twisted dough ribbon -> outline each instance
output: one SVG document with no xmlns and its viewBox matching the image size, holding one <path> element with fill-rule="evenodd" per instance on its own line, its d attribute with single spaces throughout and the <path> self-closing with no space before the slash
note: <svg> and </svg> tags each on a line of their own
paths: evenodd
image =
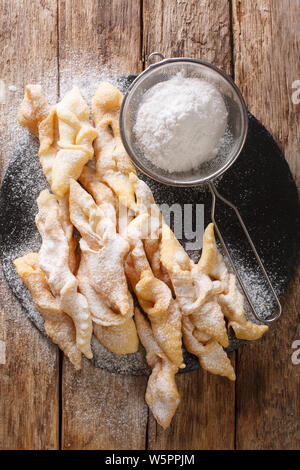
<svg viewBox="0 0 300 470">
<path fill-rule="evenodd" d="M 122 94 L 116 87 L 107 83 L 100 83 L 92 102 L 92 112 L 94 124 L 98 132 L 98 137 L 95 141 L 96 169 L 98 177 L 110 187 L 118 199 L 120 204 L 134 211 L 135 217 L 127 226 L 126 235 L 130 245 L 130 251 L 126 259 L 126 274 L 142 308 L 148 314 L 156 340 L 170 360 L 179 367 L 184 367 L 181 346 L 181 313 L 176 301 L 172 299 L 172 293 L 160 272 L 156 269 L 156 274 L 161 275 L 161 279 L 154 275 L 152 269 L 155 265 L 159 253 L 157 241 L 148 245 L 149 236 L 147 232 L 148 220 L 157 225 L 158 232 L 161 221 L 161 216 L 158 208 L 154 215 L 149 214 L 151 204 L 154 203 L 151 192 L 146 192 L 143 199 L 143 194 L 142 182 L 137 178 L 135 170 L 121 142 L 119 124 L 119 113 L 122 100 Z M 146 253 L 147 249 L 151 262 L 150 266 Z"/>
<path fill-rule="evenodd" d="M 146 401 L 158 423 L 165 429 L 169 426 L 179 404 L 180 400 L 180 396 L 178 392 L 175 380 L 175 375 L 178 369 L 168 358 L 156 341 L 149 323 L 145 318 L 138 308 L 135 309 L 135 319 L 139 337 L 146 350 L 146 358 L 148 363 L 153 370 L 149 378 L 145 397 Z"/>
<path fill-rule="evenodd" d="M 152 260 L 156 258 L 155 246 L 159 254 L 159 244 L 156 243 L 159 238 L 160 228 L 162 221 L 162 217 L 156 205 L 152 203 L 152 193 L 147 192 L 149 188 L 134 175 L 132 173 L 130 180 L 134 189 L 136 197 L 136 218 L 130 222 L 127 229 L 127 236 L 131 246 L 131 250 L 126 260 L 126 274 L 136 294 L 140 305 L 147 314 L 149 318 L 154 336 L 159 345 L 167 356 L 177 367 L 184 368 L 182 349 L 181 317 L 182 315 L 177 301 L 172 298 L 172 292 L 165 281 L 165 277 L 160 268 L 156 270 L 156 275 L 161 278 L 155 276 L 147 256 L 146 247 L 146 242 L 151 240 L 156 241 L 151 247 Z"/>
<path fill-rule="evenodd" d="M 99 134 L 94 143 L 97 173 L 101 180 L 107 184 L 114 192 L 125 207 L 135 210 L 135 200 L 134 191 L 130 182 L 129 177 L 131 173 L 136 174 L 135 169 L 124 148 L 120 137 L 119 120 L 119 114 L 123 96 L 121 92 L 111 84 L 103 82 L 98 87 L 92 101 L 92 113 L 94 125 Z"/>
<path fill-rule="evenodd" d="M 260 338 L 268 330 L 268 326 L 264 325 L 259 325 L 247 320 L 245 316 L 244 303 L 244 297 L 239 290 L 236 283 L 236 278 L 234 274 L 229 273 L 222 255 L 219 252 L 216 243 L 213 224 L 209 224 L 205 231 L 203 241 L 203 248 L 202 255 L 199 261 L 197 268 L 199 272 L 203 272 L 220 282 L 220 291 L 217 296 L 220 305 L 224 314 L 228 321 L 228 326 L 233 328 L 237 338 L 248 340 L 255 340 Z"/>
<path fill-rule="evenodd" d="M 82 97 L 78 87 L 74 87 L 55 107 L 50 107 L 40 85 L 28 85 L 25 92 L 25 96 L 18 114 L 18 122 L 27 127 L 39 137 L 40 142 L 39 157 L 45 175 L 54 194 L 60 199 L 64 197 L 68 191 L 70 178 L 78 179 L 86 162 L 93 158 L 93 149 L 92 142 L 97 136 L 97 132 L 89 123 L 90 109 Z"/>
<path fill-rule="evenodd" d="M 42 243 L 39 255 L 39 266 L 45 274 L 49 285 L 54 295 L 59 298 L 61 309 L 73 319 L 76 330 L 76 343 L 79 350 L 89 358 L 93 358 L 90 344 L 92 332 L 92 322 L 86 298 L 78 292 L 78 281 L 70 269 L 69 264 L 69 247 L 67 238 L 63 229 L 63 225 L 60 218 L 59 206 L 55 196 L 50 194 L 49 190 L 44 190 L 40 194 L 37 200 L 39 211 L 36 217 L 36 224 L 42 238 Z"/>
<path fill-rule="evenodd" d="M 78 292 L 78 282 L 73 273 L 77 272 L 78 262 L 76 251 L 76 242 L 73 237 L 73 226 L 70 221 L 68 195 L 70 178 L 78 178 L 84 165 L 93 155 L 92 143 L 97 134 L 94 128 L 89 123 L 89 108 L 83 99 L 78 88 L 74 87 L 55 107 L 50 107 L 40 85 L 27 85 L 25 95 L 18 117 L 19 122 L 27 127 L 39 137 L 40 143 L 39 156 L 43 171 L 50 185 L 58 200 L 48 192 L 42 192 L 38 200 L 40 212 L 36 219 L 37 225 L 42 236 L 43 240 L 39 258 L 39 264 L 44 270 L 52 294 L 59 298 L 60 306 L 74 320 L 76 331 L 76 341 L 79 350 L 85 353 L 87 357 L 92 357 L 90 342 L 92 331 L 92 324 L 86 301 L 83 295 Z M 59 257 L 57 264 L 60 268 L 56 270 L 51 267 L 51 252 L 54 248 L 52 244 L 54 240 L 58 243 L 59 250 L 55 254 Z M 64 286 L 62 280 L 63 272 L 66 274 Z M 50 206 L 50 214 L 45 214 Z M 55 222 L 55 215 L 59 218 Z M 65 258 L 68 250 L 68 259 Z M 74 299 L 74 308 L 71 307 Z M 31 284 L 31 290 L 35 289 Z"/>
<path fill-rule="evenodd" d="M 226 376 L 232 380 L 236 378 L 228 357 L 222 347 L 228 346 L 228 338 L 224 316 L 229 321 L 228 326 L 233 328 L 238 338 L 251 340 L 260 338 L 269 327 L 262 325 L 256 325 L 246 319 L 244 309 L 244 298 L 237 288 L 235 276 L 229 273 L 223 258 L 219 252 L 215 241 L 213 224 L 209 224 L 204 233 L 202 254 L 197 266 L 191 261 L 168 227 L 164 226 L 161 247 L 161 259 L 169 274 L 175 291 L 184 313 L 183 322 L 183 334 L 184 344 L 190 352 L 198 356 L 201 366 L 211 372 Z"/>
<path fill-rule="evenodd" d="M 14 262 L 18 274 L 31 293 L 33 299 L 39 311 L 45 320 L 44 325 L 46 333 L 59 347 L 69 359 L 78 371 L 81 367 L 81 354 L 76 344 L 76 333 L 73 321 L 70 317 L 63 312 L 60 305 L 59 299 L 53 295 L 49 286 L 45 275 L 38 265 L 38 253 L 30 253 L 23 257 L 15 259 Z"/>
<path fill-rule="evenodd" d="M 74 179 L 70 184 L 70 215 L 72 222 L 82 236 L 80 241 L 81 253 L 81 260 L 77 277 L 78 277 L 80 289 L 87 298 L 94 325 L 94 333 L 103 345 L 113 352 L 120 354 L 126 354 L 136 352 L 138 348 L 138 339 L 135 326 L 132 318 L 133 314 L 133 300 L 128 288 L 124 270 L 124 259 L 129 249 L 129 244 L 116 231 L 116 217 L 113 204 L 113 198 L 110 190 L 105 192 L 90 168 L 86 170 L 80 179 L 96 194 L 98 204 Z"/>
</svg>

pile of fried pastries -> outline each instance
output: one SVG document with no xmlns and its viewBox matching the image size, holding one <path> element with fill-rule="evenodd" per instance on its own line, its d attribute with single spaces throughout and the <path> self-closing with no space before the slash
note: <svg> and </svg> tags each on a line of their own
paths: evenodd
<svg viewBox="0 0 300 470">
<path fill-rule="evenodd" d="M 120 137 L 119 120 L 122 93 L 112 84 L 103 82 L 99 86 L 92 100 L 93 127 L 90 121 L 90 109 L 76 86 L 55 106 L 50 106 L 39 85 L 28 85 L 18 116 L 19 122 L 39 138 L 39 159 L 50 188 L 42 191 L 37 199 L 38 213 L 35 219 L 42 241 L 39 253 L 29 253 L 14 262 L 18 274 L 31 293 L 37 308 L 43 317 L 46 334 L 56 343 L 77 369 L 81 368 L 82 354 L 92 359 L 91 340 L 92 334 L 109 350 L 117 354 L 129 354 L 137 351 L 140 340 L 146 351 L 146 359 L 152 370 L 146 390 L 146 401 L 157 421 L 164 428 L 168 427 L 181 399 L 174 378 L 179 368 L 184 368 L 182 343 L 189 352 L 197 356 L 202 367 L 209 372 L 235 380 L 235 372 L 224 349 L 229 344 L 228 329 L 232 328 L 239 339 L 256 340 L 267 330 L 267 326 L 254 324 L 245 318 L 243 296 L 237 287 L 235 276 L 229 272 L 216 244 L 213 224 L 208 225 L 204 234 L 202 256 L 197 264 L 191 260 L 164 220 L 153 198 L 150 188 L 138 178 L 134 167 L 125 151 Z M 133 293 L 140 307 L 134 307 Z"/>
</svg>

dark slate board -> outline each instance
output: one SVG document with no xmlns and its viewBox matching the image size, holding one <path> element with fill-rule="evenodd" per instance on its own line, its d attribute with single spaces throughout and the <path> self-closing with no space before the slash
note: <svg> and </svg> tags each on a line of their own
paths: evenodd
<svg viewBox="0 0 300 470">
<path fill-rule="evenodd" d="M 297 189 L 288 165 L 280 150 L 269 133 L 256 118 L 249 114 L 249 133 L 244 149 L 236 162 L 216 184 L 220 193 L 238 207 L 279 296 L 284 294 L 294 269 L 300 242 L 300 216 Z M 44 335 L 43 320 L 33 303 L 29 293 L 20 280 L 12 262 L 15 258 L 31 251 L 38 250 L 40 245 L 40 237 L 35 226 L 34 217 L 37 212 L 36 199 L 39 193 L 47 184 L 41 170 L 37 156 L 38 144 L 34 138 L 29 138 L 18 146 L 9 164 L 0 193 L 0 256 L 5 276 L 11 288 L 23 307 L 24 312 Z M 274 306 L 272 297 L 265 284 L 262 276 L 232 213 L 223 206 L 218 204 L 216 214 L 221 229 L 258 311 L 264 317 L 272 313 Z M 151 186 L 157 204 L 193 204 L 204 204 L 205 227 L 210 221 L 211 196 L 207 188 L 183 188 L 167 187 L 140 175 Z M 134 355 L 119 356 L 111 353 L 93 339 L 94 362 L 95 366 L 117 373 L 138 375 L 150 372 L 145 361 L 143 347 Z M 198 368 L 198 362 L 195 357 L 185 352 L 186 372 Z M 229 352 L 240 346 L 244 341 L 237 340 L 230 331 L 230 343 Z M 199 257 L 200 251 L 194 251 L 189 253 L 196 261 Z M 252 319 L 251 314 L 247 308 L 247 315 Z M 187 240 L 181 239 L 183 246 Z M 129 77 L 129 83 L 133 77 Z"/>
</svg>

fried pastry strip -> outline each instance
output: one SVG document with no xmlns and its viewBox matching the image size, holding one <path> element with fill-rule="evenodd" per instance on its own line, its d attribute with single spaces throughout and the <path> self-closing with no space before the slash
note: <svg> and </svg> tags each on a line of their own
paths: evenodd
<svg viewBox="0 0 300 470">
<path fill-rule="evenodd" d="M 80 243 L 82 253 L 78 276 L 80 290 L 86 295 L 94 324 L 94 332 L 96 336 L 107 349 L 119 354 L 126 354 L 136 352 L 138 348 L 138 338 L 133 318 L 133 300 L 128 288 L 124 270 L 124 260 L 129 248 L 128 244 L 116 231 L 116 218 L 111 191 L 107 188 L 103 191 L 102 183 L 97 183 L 91 171 L 86 169 L 82 178 L 85 183 L 94 193 L 99 205 L 94 200 L 77 182 L 72 181 L 70 185 L 70 212 L 72 221 L 82 236 Z"/>
<path fill-rule="evenodd" d="M 162 215 L 154 200 L 152 192 L 148 185 L 143 181 L 138 178 L 135 174 L 131 173 L 129 179 L 132 185 L 136 199 L 136 214 L 138 215 L 147 214 L 149 218 L 148 223 L 148 231 L 147 236 L 143 238 L 143 243 L 146 254 L 152 270 L 155 277 L 166 283 L 172 291 L 172 284 L 169 275 L 167 271 L 161 262 L 160 255 L 160 250 L 162 231 L 162 226 L 164 223 Z"/>
<path fill-rule="evenodd" d="M 170 281 L 168 276 L 157 264 L 156 276 L 151 270 L 159 256 L 159 236 L 162 217 L 159 208 L 155 205 L 151 191 L 145 183 L 138 179 L 136 175 L 131 174 L 129 178 L 136 196 L 136 218 L 129 223 L 127 230 L 127 237 L 132 248 L 126 259 L 126 274 L 142 308 L 148 315 L 155 339 L 169 359 L 178 367 L 183 368 L 181 321 L 182 314 L 177 301 L 172 298 L 172 293 L 166 281 Z M 155 241 L 151 246 L 151 258 L 153 262 L 151 266 L 146 250 L 146 242 Z"/>
<path fill-rule="evenodd" d="M 221 292 L 216 296 L 223 312 L 229 323 L 229 327 L 232 327 L 237 337 L 241 339 L 250 340 L 254 340 L 258 339 L 268 330 L 268 326 L 255 324 L 247 320 L 245 316 L 244 305 L 244 297 L 237 287 L 235 275 L 228 272 L 227 268 L 222 255 L 218 250 L 214 234 L 214 228 L 213 224 L 209 224 L 204 233 L 202 254 L 197 267 L 199 272 L 204 272 L 211 277 L 221 282 Z"/>
<path fill-rule="evenodd" d="M 96 165 L 97 173 L 101 180 L 107 184 L 119 198 L 120 202 L 128 208 L 135 209 L 135 200 L 133 187 L 129 179 L 131 173 L 136 173 L 133 165 L 125 150 L 121 140 L 119 124 L 119 114 L 123 96 L 121 92 L 116 87 L 109 83 L 103 82 L 98 87 L 92 101 L 92 113 L 94 125 L 98 133 L 94 146 L 96 158 Z"/>
<path fill-rule="evenodd" d="M 77 182 L 72 181 L 70 187 L 70 211 L 71 221 L 80 233 L 82 237 L 80 244 L 82 252 L 88 263 L 88 270 L 93 284 L 96 291 L 100 293 L 113 308 L 122 315 L 126 316 L 131 309 L 131 305 L 130 296 L 124 271 L 124 259 L 129 249 L 129 245 L 116 231 L 115 222 L 105 215 L 101 207 L 96 204 L 91 195 L 86 192 Z"/>
<path fill-rule="evenodd" d="M 19 123 L 30 130 L 30 132 L 38 136 L 39 134 L 39 126 L 42 121 L 48 116 L 51 110 L 51 107 L 48 103 L 47 99 L 44 94 L 40 85 L 29 84 L 25 88 L 25 93 L 17 118 Z"/>
<path fill-rule="evenodd" d="M 136 352 L 138 348 L 138 339 L 134 321 L 131 315 L 133 314 L 133 301 L 131 296 L 129 297 L 130 301 L 130 310 L 128 314 L 124 316 L 110 308 L 105 299 L 94 288 L 89 276 L 87 263 L 83 253 L 82 256 L 77 276 L 80 291 L 84 294 L 87 299 L 93 322 L 93 331 L 98 340 L 110 351 L 117 354 L 127 354 Z"/>
<path fill-rule="evenodd" d="M 18 115 L 18 121 L 38 136 L 40 141 L 39 156 L 43 171 L 53 192 L 61 200 L 68 192 L 70 178 L 78 179 L 84 166 L 93 156 L 93 141 L 97 136 L 97 132 L 89 123 L 90 110 L 77 87 L 72 88 L 55 107 L 50 107 L 40 85 L 27 85 L 25 92 L 25 96 Z"/>
<path fill-rule="evenodd" d="M 38 262 L 38 253 L 30 253 L 22 257 L 18 258 L 13 261 L 19 276 L 31 293 L 33 300 L 44 319 L 44 326 L 47 334 L 59 347 L 69 359 L 78 371 L 81 367 L 81 354 L 76 345 L 76 334 L 74 324 L 71 318 L 62 311 L 59 300 L 52 293 L 50 289 L 44 273 L 39 267 Z"/>
<path fill-rule="evenodd" d="M 51 188 L 53 181 L 53 170 L 57 155 L 60 149 L 58 144 L 59 136 L 59 126 L 56 107 L 49 106 L 49 105 L 40 85 L 28 85 L 25 90 L 25 94 L 18 116 L 19 123 L 27 128 L 39 137 L 40 143 L 39 155 L 41 166 Z M 69 246 L 69 265 L 72 272 L 76 272 L 78 262 L 75 250 L 77 245 L 73 237 L 73 227 L 69 218 L 68 201 L 68 197 L 64 197 L 59 200 L 61 218 Z M 64 103 L 67 97 L 60 102 Z M 74 99 L 73 107 L 77 101 Z"/>
<path fill-rule="evenodd" d="M 111 326 L 107 327 L 94 323 L 94 333 L 96 337 L 107 349 L 116 354 L 128 354 L 135 353 L 138 349 L 139 342 L 136 328 L 135 323 L 131 316 L 126 322 L 116 326 Z"/>
<path fill-rule="evenodd" d="M 60 218 L 59 206 L 55 196 L 51 194 L 48 190 L 44 190 L 40 194 L 37 200 L 39 211 L 36 217 L 36 224 L 42 238 L 42 245 L 39 254 L 39 266 L 44 271 L 48 283 L 53 294 L 60 299 L 61 309 L 73 319 L 76 330 L 76 343 L 79 350 L 89 358 L 93 357 L 90 344 L 92 332 L 92 322 L 86 298 L 78 292 L 78 281 L 69 268 L 69 250 L 68 241 L 63 228 Z"/>
<path fill-rule="evenodd" d="M 169 227 L 165 224 L 162 225 L 162 239 L 160 251 L 160 257 L 162 263 L 168 272 L 177 298 L 184 314 L 189 315 L 198 311 L 201 307 L 214 292 L 216 287 L 207 274 L 197 270 L 193 262 L 189 257 Z"/>
<path fill-rule="evenodd" d="M 57 143 L 58 137 L 57 117 L 55 107 L 49 105 L 48 102 L 40 85 L 35 85 L 31 84 L 26 86 L 24 98 L 21 104 L 20 110 L 17 117 L 20 124 L 26 127 L 39 138 L 40 142 L 39 156 L 41 165 L 50 187 L 52 182 L 52 169 L 58 149 Z"/>
<path fill-rule="evenodd" d="M 220 289 L 220 282 L 212 281 L 206 273 L 198 272 L 197 268 L 188 256 L 168 226 L 164 224 L 162 228 L 161 260 L 168 272 L 172 282 L 175 292 L 184 314 L 183 319 L 183 341 L 188 351 L 196 355 L 199 359 L 201 366 L 212 373 L 217 373 L 224 375 L 233 380 L 234 372 L 225 351 L 223 350 L 222 346 L 228 346 L 228 339 L 226 325 L 224 320 L 224 316 L 214 294 Z"/>
<path fill-rule="evenodd" d="M 68 192 L 70 179 L 78 179 L 85 164 L 94 157 L 92 142 L 97 136 L 97 131 L 91 126 L 89 121 L 90 111 L 88 106 L 82 97 L 78 87 L 74 87 L 71 91 L 67 93 L 63 99 L 57 104 L 56 109 L 58 121 L 59 139 L 57 143 L 60 149 L 57 154 L 54 163 L 52 171 L 52 182 L 51 189 L 58 198 L 61 198 Z"/>
<path fill-rule="evenodd" d="M 138 308 L 135 308 L 135 319 L 137 330 L 142 343 L 146 350 L 146 358 L 148 363 L 152 369 L 148 382 L 145 399 L 155 418 L 160 425 L 165 429 L 169 426 L 180 401 L 180 396 L 178 392 L 175 380 L 175 375 L 178 369 L 167 357 L 157 343 L 153 335 L 150 325 Z"/>
<path fill-rule="evenodd" d="M 204 344 L 197 337 L 196 329 L 189 316 L 183 316 L 183 337 L 184 343 L 188 351 L 197 356 L 202 367 L 206 370 L 212 373 L 227 377 L 231 380 L 235 380 L 235 372 L 226 353 L 220 344 L 216 340 L 210 339 Z"/>
<path fill-rule="evenodd" d="M 162 262 L 168 271 L 170 277 L 178 300 L 185 315 L 190 315 L 190 320 L 197 332 L 198 338 L 202 338 L 205 343 L 209 340 L 217 341 L 224 347 L 228 347 L 228 339 L 226 325 L 224 320 L 224 316 L 216 299 L 215 294 L 220 287 L 220 282 L 212 281 L 206 273 L 199 272 L 196 267 L 174 235 L 168 226 L 164 224 L 162 230 L 161 257 Z"/>
<path fill-rule="evenodd" d="M 140 305 L 149 318 L 155 339 L 168 357 L 177 367 L 184 368 L 181 341 L 182 336 L 181 331 L 181 312 L 178 303 L 172 297 L 172 293 L 167 284 L 154 276 L 145 252 L 143 242 L 148 236 L 149 228 L 148 224 L 150 216 L 146 213 L 141 213 L 128 225 L 127 234 L 131 249 L 126 259 L 125 268 L 126 275 L 138 299 Z"/>
</svg>

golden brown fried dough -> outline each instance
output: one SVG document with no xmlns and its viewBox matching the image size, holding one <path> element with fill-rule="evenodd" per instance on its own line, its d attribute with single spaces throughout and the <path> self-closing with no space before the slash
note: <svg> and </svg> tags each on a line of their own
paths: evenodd
<svg viewBox="0 0 300 470">
<path fill-rule="evenodd" d="M 55 196 L 50 194 L 49 190 L 45 190 L 40 193 L 37 201 L 39 210 L 36 220 L 36 224 L 42 238 L 42 245 L 39 254 L 39 265 L 45 274 L 48 283 L 54 295 L 59 297 L 62 310 L 66 313 L 73 319 L 76 330 L 76 341 L 78 349 L 89 358 L 93 357 L 90 344 L 92 332 L 92 322 L 86 298 L 82 294 L 78 292 L 78 281 L 69 268 L 69 245 L 60 220 L 59 206 Z"/>
<path fill-rule="evenodd" d="M 169 426 L 179 404 L 180 400 L 180 396 L 178 392 L 175 380 L 175 375 L 178 369 L 167 357 L 157 343 L 153 335 L 150 325 L 137 307 L 135 310 L 135 320 L 139 336 L 142 343 L 146 350 L 146 358 L 148 363 L 152 369 L 148 382 L 145 399 L 155 418 L 160 425 L 165 429 Z"/>
<path fill-rule="evenodd" d="M 130 173 L 135 173 L 134 167 L 123 146 L 120 135 L 119 122 L 119 115 L 121 104 L 123 97 L 122 93 L 110 83 L 103 82 L 98 87 L 92 101 L 92 113 L 94 125 L 98 133 L 98 137 L 95 141 L 94 145 L 97 164 L 96 165 L 98 175 L 103 182 L 107 183 L 117 196 L 122 204 L 131 209 L 135 209 L 135 201 L 134 190 L 130 182 L 129 177 Z"/>
<path fill-rule="evenodd" d="M 81 368 L 81 354 L 76 345 L 76 333 L 74 324 L 71 318 L 62 311 L 59 300 L 52 293 L 47 282 L 45 275 L 38 265 L 38 253 L 30 253 L 23 257 L 15 259 L 14 263 L 19 276 L 31 293 L 34 302 L 45 321 L 44 326 L 47 334 L 59 347 L 70 360 L 77 370 Z"/>
<path fill-rule="evenodd" d="M 235 373 L 228 357 L 226 353 L 218 342 L 214 340 L 210 340 L 204 344 L 198 340 L 195 334 L 196 329 L 192 322 L 188 316 L 183 316 L 183 336 L 184 344 L 188 351 L 197 356 L 202 367 L 206 370 L 212 373 L 227 377 L 231 380 L 235 380 Z"/>
</svg>

